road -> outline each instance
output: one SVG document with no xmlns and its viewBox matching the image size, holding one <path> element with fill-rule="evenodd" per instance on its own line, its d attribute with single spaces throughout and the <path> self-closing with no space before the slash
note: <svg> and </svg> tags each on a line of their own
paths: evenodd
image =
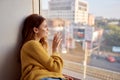
<svg viewBox="0 0 120 80">
<path fill-rule="evenodd" d="M 101 56 L 95 55 L 94 54 L 91 56 L 90 63 L 88 65 L 101 68 L 104 69 L 110 70 L 111 71 L 120 72 L 120 63 L 116 62 L 112 63 L 106 60 L 106 58 Z"/>
</svg>

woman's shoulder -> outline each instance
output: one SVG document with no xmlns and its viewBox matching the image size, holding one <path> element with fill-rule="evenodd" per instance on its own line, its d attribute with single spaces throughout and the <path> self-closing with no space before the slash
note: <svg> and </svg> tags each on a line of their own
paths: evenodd
<svg viewBox="0 0 120 80">
<path fill-rule="evenodd" d="M 31 41 L 27 41 L 23 46 L 24 47 L 29 46 L 33 47 L 34 46 L 41 46 L 40 42 L 35 40 L 29 40 Z"/>
</svg>

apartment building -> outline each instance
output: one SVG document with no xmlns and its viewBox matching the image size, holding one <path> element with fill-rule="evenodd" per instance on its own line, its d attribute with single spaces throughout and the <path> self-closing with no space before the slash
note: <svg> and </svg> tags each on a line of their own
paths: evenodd
<svg viewBox="0 0 120 80">
<path fill-rule="evenodd" d="M 44 13 L 42 15 L 46 17 L 47 18 L 51 19 L 56 18 L 63 18 L 61 19 L 69 20 L 71 22 L 83 24 L 88 24 L 88 3 L 86 1 L 82 0 L 50 0 L 48 4 L 49 4 L 48 12 L 47 10 L 46 12 L 46 10 L 41 13 Z M 44 14 L 45 13 L 47 12 L 48 14 Z"/>
<path fill-rule="evenodd" d="M 89 13 L 88 16 L 88 25 L 90 26 L 94 26 L 95 24 L 95 19 L 94 15 Z"/>
</svg>

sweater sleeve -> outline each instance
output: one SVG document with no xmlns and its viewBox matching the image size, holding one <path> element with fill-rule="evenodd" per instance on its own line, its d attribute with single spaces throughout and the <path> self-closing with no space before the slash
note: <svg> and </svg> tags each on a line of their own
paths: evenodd
<svg viewBox="0 0 120 80">
<path fill-rule="evenodd" d="M 62 72 L 63 65 L 63 61 L 60 57 L 58 53 L 54 53 L 53 55 L 49 56 L 49 55 L 42 46 L 39 42 L 35 41 L 32 41 L 30 42 L 24 46 L 23 47 L 23 51 L 27 52 L 26 53 L 26 56 L 32 59 L 29 60 L 34 60 L 43 65 L 47 70 L 55 72 Z"/>
</svg>

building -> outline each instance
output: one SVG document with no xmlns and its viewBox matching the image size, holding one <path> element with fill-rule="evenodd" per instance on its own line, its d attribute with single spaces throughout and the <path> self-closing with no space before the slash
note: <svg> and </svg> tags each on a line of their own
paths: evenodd
<svg viewBox="0 0 120 80">
<path fill-rule="evenodd" d="M 94 26 L 95 24 L 95 20 L 94 15 L 90 14 L 88 14 L 88 25 L 90 26 Z"/>
<path fill-rule="evenodd" d="M 71 22 L 83 24 L 88 24 L 88 3 L 86 1 L 80 0 L 50 0 L 49 3 L 49 8 L 47 12 L 49 13 L 47 18 L 51 18 L 49 19 L 56 18 L 61 18 L 67 20 L 69 20 Z M 47 14 L 42 14 L 45 15 Z M 43 13 L 45 13 L 44 11 Z"/>
<path fill-rule="evenodd" d="M 119 21 L 111 21 L 107 23 L 109 24 L 107 25 L 119 25 Z"/>
<path fill-rule="evenodd" d="M 48 10 L 42 10 L 41 13 L 42 16 L 46 18 L 48 18 L 49 17 Z"/>
<path fill-rule="evenodd" d="M 70 26 L 70 22 L 66 20 L 59 18 L 56 18 L 52 19 L 48 19 L 47 22 L 50 28 L 51 27 L 52 28 L 57 27 L 61 27 Z"/>
</svg>

